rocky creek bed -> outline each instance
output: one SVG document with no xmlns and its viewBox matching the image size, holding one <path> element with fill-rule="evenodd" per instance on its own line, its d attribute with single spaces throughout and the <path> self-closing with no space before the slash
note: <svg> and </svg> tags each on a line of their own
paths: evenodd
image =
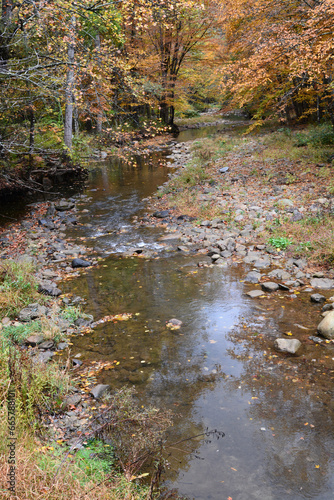
<svg viewBox="0 0 334 500">
<path fill-rule="evenodd" d="M 299 377 L 310 380 L 310 393 L 323 391 L 326 405 L 331 406 L 331 400 L 334 360 L 333 340 L 334 336 L 334 270 L 315 268 L 304 259 L 290 257 L 285 251 L 275 250 L 261 240 L 262 225 L 284 214 L 293 217 L 303 217 L 308 213 L 330 208 L 333 200 L 323 196 L 316 186 L 310 188 L 312 195 L 308 204 L 298 205 L 296 193 L 287 193 L 284 184 L 250 194 L 245 187 L 247 180 L 244 168 L 238 168 L 224 160 L 215 164 L 216 176 L 211 183 L 198 184 L 193 190 L 202 202 L 219 207 L 223 214 L 213 219 L 198 221 L 198 217 L 189 213 L 182 213 L 179 208 L 170 205 L 168 196 L 147 198 L 150 209 L 144 217 L 133 217 L 133 229 L 140 231 L 144 228 L 157 227 L 164 234 L 158 238 L 163 251 L 191 256 L 199 271 L 209 268 L 221 270 L 230 266 L 239 266 L 245 271 L 243 276 L 245 296 L 255 301 L 260 312 L 269 310 L 274 302 L 300 307 L 301 301 L 312 311 L 315 327 L 309 324 L 291 323 L 286 329 L 268 336 L 260 333 L 254 340 L 260 350 L 269 349 L 277 363 L 299 363 Z M 80 356 L 71 355 L 71 339 L 81 337 L 103 321 L 123 321 L 121 315 L 98 318 L 84 316 L 74 321 L 65 320 L 61 315 L 62 306 L 85 304 L 81 296 L 62 293 L 62 283 L 81 274 L 80 268 L 100 268 L 106 254 L 98 248 L 90 247 L 67 238 L 68 231 L 79 226 L 82 217 L 86 217 L 89 196 L 81 195 L 54 203 L 40 203 L 32 206 L 30 214 L 19 223 L 13 224 L 1 232 L 1 259 L 15 258 L 32 261 L 36 264 L 40 293 L 51 298 L 48 304 L 31 304 L 22 310 L 17 319 L 2 318 L 2 328 L 44 317 L 62 332 L 63 340 L 57 343 L 36 335 L 27 339 L 23 347 L 37 362 L 46 363 L 61 359 L 60 364 L 68 364 L 73 375 L 73 387 L 64 402 L 64 411 L 56 415 L 44 415 L 44 422 L 52 438 L 67 442 L 74 448 L 81 448 L 83 437 L 93 429 L 89 422 L 102 413 L 106 404 L 99 399 L 109 386 L 101 382 L 100 374 L 110 367 L 105 360 L 81 363 Z M 179 175 L 191 156 L 190 143 L 174 143 L 170 159 L 171 180 L 158 191 L 168 190 L 169 183 Z M 130 246 L 119 254 L 124 258 L 160 259 L 161 252 L 144 247 Z M 236 333 L 240 339 L 252 336 L 252 330 L 245 325 Z M 222 191 L 219 186 L 222 175 L 230 188 Z M 242 152 L 233 153 L 241 157 L 248 154 L 246 146 Z M 257 146 L 250 141 L 248 151 Z"/>
</svg>

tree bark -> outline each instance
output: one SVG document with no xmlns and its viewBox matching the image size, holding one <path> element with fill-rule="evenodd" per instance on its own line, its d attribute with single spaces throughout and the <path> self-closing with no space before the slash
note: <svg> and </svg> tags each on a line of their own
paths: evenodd
<svg viewBox="0 0 334 500">
<path fill-rule="evenodd" d="M 68 66 L 66 82 L 65 95 L 66 102 L 65 106 L 64 129 L 64 142 L 68 149 L 72 150 L 73 126 L 73 120 L 74 98 L 73 89 L 74 91 L 74 78 L 75 44 L 74 36 L 75 24 L 75 18 L 73 15 L 71 19 L 70 36 L 70 40 L 68 44 L 68 48 L 67 52 L 68 56 Z"/>
</svg>

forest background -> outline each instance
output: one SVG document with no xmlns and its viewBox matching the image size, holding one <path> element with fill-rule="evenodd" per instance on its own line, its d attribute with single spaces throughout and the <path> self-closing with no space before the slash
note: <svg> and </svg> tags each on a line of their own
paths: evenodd
<svg viewBox="0 0 334 500">
<path fill-rule="evenodd" d="M 136 129 L 152 135 L 173 128 L 175 116 L 191 117 L 211 106 L 244 109 L 253 119 L 253 128 L 262 125 L 265 120 L 275 116 L 288 123 L 299 121 L 334 121 L 333 50 L 334 0 L 202 0 L 116 0 L 111 2 L 100 0 L 67 1 L 3 0 L 0 27 L 0 159 L 2 172 L 8 172 L 8 166 L 27 172 L 51 164 L 62 155 L 75 158 L 78 152 L 83 153 L 87 136 L 92 133 L 103 143 L 116 143 L 122 133 Z"/>
</svg>

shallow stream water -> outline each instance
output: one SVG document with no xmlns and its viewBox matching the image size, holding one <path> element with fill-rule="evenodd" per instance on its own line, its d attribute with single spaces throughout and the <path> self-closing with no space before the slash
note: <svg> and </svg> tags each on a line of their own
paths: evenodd
<svg viewBox="0 0 334 500">
<path fill-rule="evenodd" d="M 99 164 L 92 170 L 86 192 L 89 198 L 81 201 L 79 208 L 83 210 L 79 226 L 67 234 L 74 239 L 81 240 L 105 256 L 98 267 L 83 271 L 79 277 L 61 287 L 86 299 L 85 311 L 97 319 L 106 315 L 133 313 L 132 318 L 127 321 L 100 324 L 92 333 L 73 339 L 73 354 L 80 353 L 83 361 L 114 361 L 114 369 L 102 371 L 100 381 L 116 388 L 135 383 L 140 402 L 175 411 L 175 424 L 169 433 L 170 443 L 216 429 L 226 434 L 220 438 L 200 436 L 174 447 L 169 458 L 171 467 L 166 477 L 166 485 L 195 500 L 257 500 L 306 499 L 329 500 L 333 498 L 334 485 L 333 460 L 333 408 L 329 392 L 332 388 L 321 385 L 321 372 L 317 369 L 312 371 L 296 358 L 285 359 L 271 349 L 273 339 L 288 329 L 293 332 L 301 325 L 313 335 L 320 310 L 309 305 L 309 297 L 300 296 L 294 302 L 285 296 L 256 301 L 245 296 L 246 285 L 242 281 L 244 269 L 240 266 L 198 268 L 197 264 L 204 257 L 166 250 L 159 238 L 164 232 L 163 228 L 139 229 L 133 225 L 133 217 L 145 214 L 145 198 L 167 179 L 170 170 L 165 163 L 166 152 L 158 152 L 143 160 L 138 159 L 130 166 L 114 161 Z M 118 253 L 130 248 L 151 248 L 157 254 L 150 259 L 121 257 Z M 204 129 L 182 131 L 179 142 L 204 136 L 214 130 Z M 166 321 L 176 317 L 184 322 L 180 330 L 171 331 L 166 328 Z M 314 348 L 307 359 L 318 356 Z"/>
</svg>

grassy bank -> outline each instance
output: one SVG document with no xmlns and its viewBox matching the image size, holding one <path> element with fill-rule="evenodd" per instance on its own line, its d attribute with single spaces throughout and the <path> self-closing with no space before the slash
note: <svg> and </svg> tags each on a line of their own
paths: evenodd
<svg viewBox="0 0 334 500">
<path fill-rule="evenodd" d="M 57 320 L 67 320 L 71 325 L 82 314 L 78 307 L 64 306 L 56 299 L 39 294 L 34 265 L 26 261 L 5 260 L 1 265 L 0 274 L 0 312 L 2 320 L 0 327 L 0 484 L 1 498 L 13 498 L 21 500 L 38 499 L 80 499 L 89 497 L 98 500 L 140 500 L 156 498 L 156 488 L 149 484 L 142 484 L 141 477 L 157 478 L 157 470 L 149 467 L 143 475 L 140 469 L 159 457 L 164 432 L 171 424 L 171 415 L 151 408 L 140 408 L 135 401 L 133 391 L 126 389 L 95 403 L 91 411 L 86 402 L 82 416 L 87 423 L 75 434 L 79 444 L 78 449 L 72 450 L 65 439 L 56 439 L 53 425 L 75 406 L 64 406 L 64 400 L 77 386 L 70 369 L 69 354 L 60 357 L 58 362 L 36 362 L 32 356 L 34 348 L 28 347 L 26 340 L 33 335 L 40 335 L 56 344 L 68 338 L 57 325 Z M 30 321 L 18 321 L 21 309 L 32 303 L 39 303 L 40 307 L 47 306 L 49 313 Z M 15 486 L 11 492 L 8 488 L 11 473 Z M 101 422 L 98 417 L 103 415 Z"/>
<path fill-rule="evenodd" d="M 334 134 L 332 126 L 326 125 L 312 126 L 302 129 L 275 128 L 271 127 L 256 134 L 245 134 L 240 132 L 218 133 L 213 136 L 192 142 L 192 158 L 158 194 L 161 206 L 175 207 L 176 212 L 186 214 L 197 218 L 198 222 L 220 218 L 227 224 L 240 229 L 250 224 L 256 229 L 260 229 L 257 242 L 269 245 L 274 249 L 287 249 L 288 255 L 295 257 L 305 257 L 314 265 L 332 266 L 334 262 L 334 194 L 333 166 L 334 152 Z M 266 208 L 271 210 L 270 219 L 264 220 L 259 209 L 258 214 L 249 213 L 248 207 L 266 201 Z M 225 172 L 220 172 L 220 168 L 225 168 Z"/>
</svg>

